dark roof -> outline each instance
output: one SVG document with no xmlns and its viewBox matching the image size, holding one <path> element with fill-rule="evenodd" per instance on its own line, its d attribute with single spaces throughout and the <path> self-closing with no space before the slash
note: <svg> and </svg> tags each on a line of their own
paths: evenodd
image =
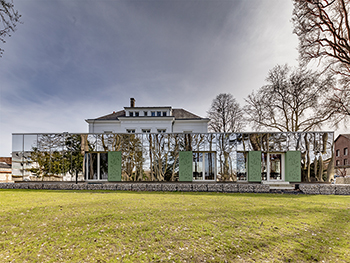
<svg viewBox="0 0 350 263">
<path fill-rule="evenodd" d="M 198 119 L 196 120 L 206 119 L 201 117 L 190 112 L 184 109 L 180 108 L 181 109 L 172 109 L 172 116 L 176 118 L 174 119 L 181 119 L 185 120 L 186 119 L 191 119 L 193 120 Z M 125 114 L 125 110 L 120 110 L 122 111 L 114 112 L 113 113 L 103 116 L 99 117 L 93 120 L 118 120 L 119 117 L 126 117 Z M 155 108 L 153 109 L 162 108 L 167 108 L 165 107 L 148 107 L 151 108 Z M 156 117 L 158 118 L 162 118 L 162 116 L 160 117 Z M 141 118 L 143 117 L 141 116 L 140 116 Z M 145 108 L 147 107 L 142 107 Z M 129 117 L 132 118 L 134 117 Z"/>
<path fill-rule="evenodd" d="M 342 136 L 350 140 L 350 134 L 339 134 L 337 138 L 334 140 L 337 141 L 340 136 Z"/>
<path fill-rule="evenodd" d="M 94 119 L 97 120 L 118 120 L 118 117 L 125 117 L 125 112 L 124 110 L 120 110 L 122 111 L 114 112 L 112 113 L 101 117 Z"/>
<path fill-rule="evenodd" d="M 184 109 L 173 109 L 172 111 L 173 115 L 175 118 L 176 119 L 204 119 L 200 117 L 199 116 L 192 113 Z"/>
</svg>

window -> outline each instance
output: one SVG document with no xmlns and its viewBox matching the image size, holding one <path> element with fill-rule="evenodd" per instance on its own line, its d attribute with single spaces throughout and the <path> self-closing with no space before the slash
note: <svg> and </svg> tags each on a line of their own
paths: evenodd
<svg viewBox="0 0 350 263">
<path fill-rule="evenodd" d="M 106 152 L 102 152 L 100 153 L 86 153 L 85 156 L 85 178 L 88 180 L 107 180 L 108 178 L 108 153 Z"/>
<path fill-rule="evenodd" d="M 344 155 L 348 155 L 348 148 L 344 148 Z"/>
<path fill-rule="evenodd" d="M 151 111 L 151 116 L 154 117 L 155 116 L 155 112 L 153 111 Z"/>
<path fill-rule="evenodd" d="M 142 132 L 145 133 L 150 133 L 152 131 L 149 129 L 142 129 Z"/>
<path fill-rule="evenodd" d="M 133 117 L 133 112 L 131 112 L 133 111 L 129 112 L 129 116 L 132 117 Z"/>
<path fill-rule="evenodd" d="M 247 180 L 247 166 L 246 168 L 247 162 L 247 152 L 237 152 L 236 157 L 236 168 L 237 180 Z"/>
<path fill-rule="evenodd" d="M 348 164 L 348 160 L 346 159 L 343 160 L 345 166 L 346 165 Z"/>
<path fill-rule="evenodd" d="M 165 133 L 166 131 L 166 129 L 158 129 L 158 131 L 157 129 L 158 133 Z"/>
<path fill-rule="evenodd" d="M 339 157 L 340 155 L 340 150 L 338 148 L 336 151 L 336 157 Z"/>
<path fill-rule="evenodd" d="M 167 116 L 167 112 L 165 111 L 164 110 L 162 114 L 164 115 L 162 116 Z"/>
<path fill-rule="evenodd" d="M 266 181 L 275 180 L 282 180 L 283 178 L 282 172 L 283 170 L 283 154 L 281 153 L 266 153 L 262 152 L 261 165 L 262 169 L 261 167 L 262 180 L 268 180 Z"/>
<path fill-rule="evenodd" d="M 336 166 L 339 166 L 340 165 L 340 161 L 338 160 L 336 160 Z"/>
<path fill-rule="evenodd" d="M 215 180 L 215 174 L 216 166 L 215 168 L 216 160 L 215 152 L 193 152 L 193 180 Z"/>
<path fill-rule="evenodd" d="M 161 116 L 161 112 L 159 111 L 157 111 L 157 117 L 160 117 Z"/>
<path fill-rule="evenodd" d="M 148 112 L 146 111 L 144 111 L 144 116 L 148 116 Z"/>
<path fill-rule="evenodd" d="M 127 131 L 126 129 L 127 133 L 135 133 L 135 129 L 127 129 Z"/>
<path fill-rule="evenodd" d="M 139 112 L 137 112 L 139 111 L 135 112 L 135 116 L 138 117 L 139 117 Z"/>
</svg>

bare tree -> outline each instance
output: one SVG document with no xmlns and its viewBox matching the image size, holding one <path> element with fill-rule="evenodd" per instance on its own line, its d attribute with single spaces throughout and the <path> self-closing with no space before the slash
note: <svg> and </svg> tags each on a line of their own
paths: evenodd
<svg viewBox="0 0 350 263">
<path fill-rule="evenodd" d="M 314 72 L 300 68 L 292 70 L 288 65 L 278 65 L 270 71 L 266 80 L 269 84 L 260 88 L 257 93 L 251 93 L 246 100 L 245 110 L 248 116 L 247 121 L 251 122 L 254 129 L 266 128 L 281 131 L 309 131 L 315 128 L 320 128 L 324 122 L 330 120 L 333 116 L 334 110 L 328 106 L 327 99 L 327 94 L 329 94 L 334 81 L 330 75 L 322 77 L 320 73 Z"/>
<path fill-rule="evenodd" d="M 331 105 L 335 108 L 340 117 L 350 116 L 350 105 L 347 98 L 350 92 L 349 84 L 350 80 L 350 14 L 350 1 L 346 0 L 294 0 L 294 9 L 293 14 L 294 32 L 299 36 L 299 50 L 301 62 L 305 65 L 315 59 L 323 62 L 325 70 L 330 70 L 334 73 L 339 76 L 338 87 L 334 86 L 334 96 L 331 96 Z"/>
<path fill-rule="evenodd" d="M 212 102 L 210 110 L 207 112 L 210 119 L 209 125 L 209 129 L 214 132 L 236 132 L 241 131 L 244 126 L 244 122 L 243 111 L 239 104 L 231 94 L 223 93 L 216 96 L 216 97 Z"/>
<path fill-rule="evenodd" d="M 0 18 L 2 26 L 0 29 L 0 42 L 5 43 L 5 42 L 4 38 L 7 36 L 11 36 L 10 33 L 15 31 L 16 24 L 20 22 L 19 21 L 21 16 L 18 12 L 14 7 L 13 2 L 14 1 L 0 0 Z M 0 57 L 1 57 L 4 51 L 4 50 L 0 48 Z"/>
</svg>

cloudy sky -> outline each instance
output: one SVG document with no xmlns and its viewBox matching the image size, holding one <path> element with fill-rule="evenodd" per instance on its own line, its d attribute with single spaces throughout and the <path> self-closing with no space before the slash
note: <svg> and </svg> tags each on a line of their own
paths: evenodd
<svg viewBox="0 0 350 263">
<path fill-rule="evenodd" d="M 11 156 L 11 133 L 70 132 L 88 132 L 86 119 L 99 117 L 128 106 L 130 97 L 135 97 L 137 106 L 171 106 L 185 109 L 204 117 L 213 99 L 220 93 L 231 93 L 243 105 L 248 94 L 264 85 L 268 70 L 278 64 L 297 65 L 297 38 L 292 32 L 291 16 L 293 7 L 291 1 L 285 0 L 192 0 L 99 0 L 14 0 L 15 6 L 22 16 L 22 23 L 2 47 L 5 51 L 0 61 L 0 156 Z"/>
</svg>

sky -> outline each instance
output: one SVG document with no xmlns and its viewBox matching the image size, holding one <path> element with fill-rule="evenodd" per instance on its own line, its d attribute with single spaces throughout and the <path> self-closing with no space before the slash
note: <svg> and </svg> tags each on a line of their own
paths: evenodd
<svg viewBox="0 0 350 263">
<path fill-rule="evenodd" d="M 206 117 L 212 101 L 219 93 L 231 93 L 243 107 L 246 97 L 264 85 L 268 71 L 278 64 L 298 65 L 298 38 L 293 32 L 291 17 L 293 8 L 292 1 L 282 0 L 134 0 L 12 0 L 22 17 L 16 31 L 1 46 L 5 51 L 0 61 L 0 156 L 11 156 L 11 133 L 88 132 L 88 125 L 85 120 L 99 117 L 129 106 L 130 97 L 136 98 L 136 106 L 169 106 L 186 109 L 202 117 Z"/>
</svg>

